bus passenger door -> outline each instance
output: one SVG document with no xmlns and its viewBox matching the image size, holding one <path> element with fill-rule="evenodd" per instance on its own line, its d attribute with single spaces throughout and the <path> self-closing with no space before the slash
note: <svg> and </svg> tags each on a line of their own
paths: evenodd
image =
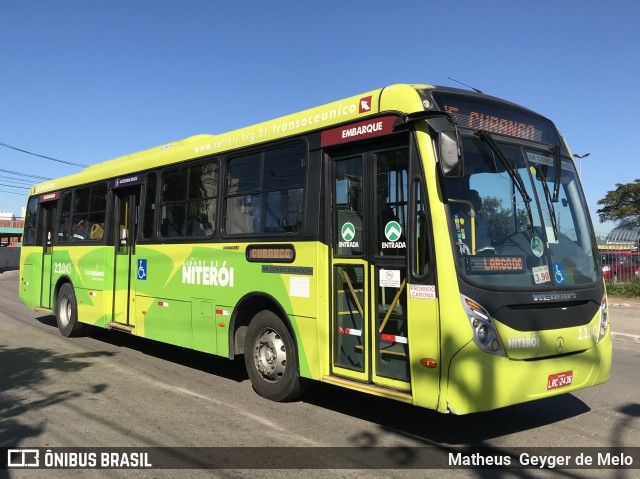
<svg viewBox="0 0 640 479">
<path fill-rule="evenodd" d="M 332 203 L 330 209 L 332 229 L 332 300 L 333 307 L 331 325 L 332 349 L 332 374 L 377 386 L 409 392 L 411 388 L 407 305 L 408 289 L 406 274 L 407 268 L 407 234 L 409 147 L 387 148 L 334 159 Z"/>
<path fill-rule="evenodd" d="M 367 383 L 370 374 L 369 351 L 370 343 L 367 339 L 370 335 L 369 269 L 367 265 L 365 250 L 365 232 L 366 234 L 364 155 L 337 158 L 333 163 L 333 181 L 332 204 L 329 210 L 333 227 L 332 268 L 332 315 L 331 324 L 332 350 L 332 374 Z"/>
<path fill-rule="evenodd" d="M 52 308 L 51 297 L 51 293 L 52 287 L 51 282 L 53 270 L 52 258 L 53 256 L 53 247 L 54 229 L 56 214 L 56 209 L 57 202 L 40 203 L 40 214 L 42 241 L 43 248 L 40 291 L 40 307 L 45 308 Z"/>
<path fill-rule="evenodd" d="M 114 190 L 115 196 L 114 221 L 116 238 L 115 239 L 114 287 L 112 327 L 132 332 L 135 327 L 135 287 L 137 274 L 136 245 L 140 199 L 140 186 Z"/>
</svg>

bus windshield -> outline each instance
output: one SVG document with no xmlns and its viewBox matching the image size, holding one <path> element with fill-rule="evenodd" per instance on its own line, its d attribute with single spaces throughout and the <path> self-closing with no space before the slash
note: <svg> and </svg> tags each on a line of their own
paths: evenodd
<svg viewBox="0 0 640 479">
<path fill-rule="evenodd" d="M 568 157 L 559 157 L 558 150 L 536 142 L 528 142 L 485 132 L 466 132 L 463 138 L 465 176 L 461 178 L 445 178 L 445 189 L 448 202 L 450 225 L 459 271 L 470 282 L 485 287 L 543 289 L 591 284 L 595 282 L 598 276 L 592 229 L 574 165 Z"/>
</svg>

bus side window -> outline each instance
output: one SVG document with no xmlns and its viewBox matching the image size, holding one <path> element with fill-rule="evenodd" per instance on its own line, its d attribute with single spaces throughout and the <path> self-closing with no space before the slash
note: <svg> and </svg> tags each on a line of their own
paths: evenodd
<svg viewBox="0 0 640 479">
<path fill-rule="evenodd" d="M 415 248 L 416 248 L 415 254 L 414 273 L 417 276 L 423 276 L 429 269 L 428 227 L 425 201 L 426 197 L 423 186 L 420 180 L 415 180 L 414 183 L 416 207 L 416 230 L 415 234 L 416 242 Z"/>
<path fill-rule="evenodd" d="M 142 238 L 146 239 L 150 239 L 154 231 L 154 227 L 156 204 L 156 173 L 148 173 L 145 184 L 146 194 L 144 206 L 143 221 L 142 234 Z"/>
<path fill-rule="evenodd" d="M 167 237 L 178 237 L 183 235 L 183 207 L 179 205 L 162 206 L 161 231 L 162 236 Z"/>
<path fill-rule="evenodd" d="M 210 161 L 163 173 L 160 203 L 161 222 L 160 233 L 162 237 L 200 237 L 211 236 L 215 231 L 218 179 L 218 160 Z"/>
<path fill-rule="evenodd" d="M 228 163 L 228 172 L 225 184 L 225 233 L 232 235 L 236 234 L 295 233 L 302 229 L 304 208 L 304 182 L 306 158 L 306 146 L 300 143 L 270 149 L 262 152 L 231 158 Z"/>
<path fill-rule="evenodd" d="M 105 181 L 85 188 L 79 188 L 75 191 L 73 205 L 72 225 L 71 237 L 73 241 L 83 241 L 88 240 L 99 241 L 103 239 L 104 233 L 104 226 L 106 211 L 106 207 L 107 185 Z"/>
<path fill-rule="evenodd" d="M 57 242 L 60 244 L 66 244 L 69 240 L 69 233 L 71 217 L 71 204 L 72 194 L 71 190 L 67 190 L 62 193 L 60 204 L 60 212 L 58 220 L 57 235 Z"/>
<path fill-rule="evenodd" d="M 36 228 L 38 221 L 38 197 L 33 197 L 29 199 L 27 207 L 26 214 L 24 229 L 24 234 L 22 242 L 25 245 L 34 245 L 36 242 Z"/>
</svg>

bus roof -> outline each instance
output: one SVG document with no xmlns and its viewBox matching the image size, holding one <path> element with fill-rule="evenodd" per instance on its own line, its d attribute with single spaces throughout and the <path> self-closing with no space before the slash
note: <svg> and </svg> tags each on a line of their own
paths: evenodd
<svg viewBox="0 0 640 479">
<path fill-rule="evenodd" d="M 144 150 L 93 165 L 76 174 L 40 183 L 32 187 L 31 194 L 40 194 L 78 185 L 129 174 L 186 160 L 234 150 L 261 143 L 309 132 L 379 114 L 383 112 L 396 112 L 409 113 L 425 109 L 419 91 L 436 87 L 429 85 L 396 84 L 289 115 L 217 135 L 197 135 Z"/>
</svg>

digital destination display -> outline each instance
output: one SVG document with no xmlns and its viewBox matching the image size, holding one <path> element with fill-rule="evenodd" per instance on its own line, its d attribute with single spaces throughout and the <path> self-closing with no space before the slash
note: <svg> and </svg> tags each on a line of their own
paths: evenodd
<svg viewBox="0 0 640 479">
<path fill-rule="evenodd" d="M 468 256 L 466 258 L 467 272 L 474 274 L 482 273 L 487 274 L 521 273 L 524 271 L 524 259 L 520 256 Z"/>
<path fill-rule="evenodd" d="M 278 262 L 289 263 L 294 261 L 295 257 L 295 251 L 293 245 L 250 245 L 247 247 L 246 254 L 247 260 L 251 262 Z"/>
<path fill-rule="evenodd" d="M 526 110 L 492 100 L 434 91 L 433 96 L 443 110 L 451 114 L 460 127 L 476 130 L 484 130 L 508 136 L 545 143 L 560 144 L 556 130 L 552 123 L 544 118 Z"/>
</svg>

